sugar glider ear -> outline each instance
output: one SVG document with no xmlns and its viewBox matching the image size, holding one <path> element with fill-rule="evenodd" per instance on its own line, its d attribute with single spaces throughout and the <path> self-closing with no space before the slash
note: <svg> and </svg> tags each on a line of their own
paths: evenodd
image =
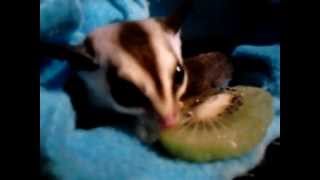
<svg viewBox="0 0 320 180">
<path fill-rule="evenodd" d="M 181 28 L 182 25 L 191 9 L 193 4 L 193 0 L 182 0 L 181 4 L 176 8 L 174 12 L 163 20 L 166 30 L 168 30 L 170 32 L 175 34 L 179 32 Z"/>
<path fill-rule="evenodd" d="M 40 41 L 40 57 L 53 58 L 57 59 L 58 60 L 63 60 L 68 61 L 73 68 L 77 70 L 94 70 L 98 68 L 99 68 L 99 66 L 94 60 L 94 52 L 89 40 L 90 39 L 86 39 L 84 42 L 79 45 L 75 46 L 69 46 L 61 45 L 53 43 Z"/>
</svg>

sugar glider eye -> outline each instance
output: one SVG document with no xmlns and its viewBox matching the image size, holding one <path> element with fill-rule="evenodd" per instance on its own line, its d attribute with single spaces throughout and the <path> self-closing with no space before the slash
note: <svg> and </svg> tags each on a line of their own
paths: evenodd
<svg viewBox="0 0 320 180">
<path fill-rule="evenodd" d="M 179 86 L 180 85 L 183 83 L 184 78 L 185 74 L 184 67 L 180 64 L 178 64 L 175 69 L 174 78 L 174 84 Z"/>
</svg>

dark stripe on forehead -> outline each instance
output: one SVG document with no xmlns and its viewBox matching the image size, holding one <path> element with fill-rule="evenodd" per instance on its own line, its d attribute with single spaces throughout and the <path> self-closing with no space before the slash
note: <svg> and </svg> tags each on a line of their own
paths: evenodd
<svg viewBox="0 0 320 180">
<path fill-rule="evenodd" d="M 160 77 L 156 62 L 156 56 L 152 47 L 151 46 L 151 42 L 147 32 L 145 32 L 143 28 L 138 24 L 133 22 L 129 22 L 124 24 L 123 24 L 119 33 L 119 42 L 123 49 L 135 59 L 141 67 L 145 69 L 150 75 L 154 81 L 158 92 L 160 97 L 164 97 L 164 94 Z"/>
</svg>

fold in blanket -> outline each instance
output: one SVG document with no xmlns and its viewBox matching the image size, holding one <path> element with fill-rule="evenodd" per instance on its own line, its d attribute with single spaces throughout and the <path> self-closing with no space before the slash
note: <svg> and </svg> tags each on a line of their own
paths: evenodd
<svg viewBox="0 0 320 180">
<path fill-rule="evenodd" d="M 266 147 L 271 141 L 280 135 L 280 103 L 279 99 L 280 67 L 280 45 L 260 46 L 243 45 L 236 48 L 232 55 L 236 60 L 239 56 L 264 62 L 272 68 L 271 76 L 263 73 L 253 77 L 247 76 L 262 82 L 263 87 L 274 95 L 275 109 L 276 114 L 264 140 L 254 149 L 250 153 L 238 158 L 202 164 L 190 163 L 180 160 L 165 158 L 152 149 L 142 144 L 136 137 L 112 127 L 101 127 L 89 130 L 77 129 L 75 125 L 76 114 L 67 93 L 62 88 L 69 74 L 68 64 L 60 61 L 50 60 L 45 61 L 40 67 L 40 145 L 42 153 L 48 158 L 49 162 L 48 170 L 60 179 L 71 180 L 87 179 L 94 180 L 117 179 L 134 179 L 141 180 L 145 179 L 160 180 L 181 179 L 223 180 L 230 179 L 253 168 L 263 157 Z M 113 0 L 41 0 L 40 5 L 40 38 L 49 41 L 57 41 L 61 43 L 72 44 L 81 41 L 86 34 L 96 28 L 117 21 L 147 18 L 149 14 L 147 3 L 143 0 L 125 0 L 121 1 Z"/>
</svg>

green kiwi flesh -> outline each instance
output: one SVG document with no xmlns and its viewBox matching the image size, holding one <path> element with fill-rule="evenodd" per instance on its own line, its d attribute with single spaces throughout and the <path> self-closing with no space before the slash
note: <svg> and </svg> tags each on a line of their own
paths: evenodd
<svg viewBox="0 0 320 180">
<path fill-rule="evenodd" d="M 160 140 L 163 145 L 170 153 L 179 158 L 187 160 L 201 162 L 235 157 L 243 155 L 255 147 L 262 139 L 265 135 L 267 128 L 271 121 L 273 116 L 272 100 L 272 96 L 267 92 L 261 88 L 245 86 L 237 86 L 232 88 L 228 88 L 219 92 L 212 90 L 206 92 L 199 96 L 190 98 L 184 101 L 184 105 L 181 111 L 179 122 L 177 126 L 167 129 L 162 130 L 160 134 Z"/>
</svg>

